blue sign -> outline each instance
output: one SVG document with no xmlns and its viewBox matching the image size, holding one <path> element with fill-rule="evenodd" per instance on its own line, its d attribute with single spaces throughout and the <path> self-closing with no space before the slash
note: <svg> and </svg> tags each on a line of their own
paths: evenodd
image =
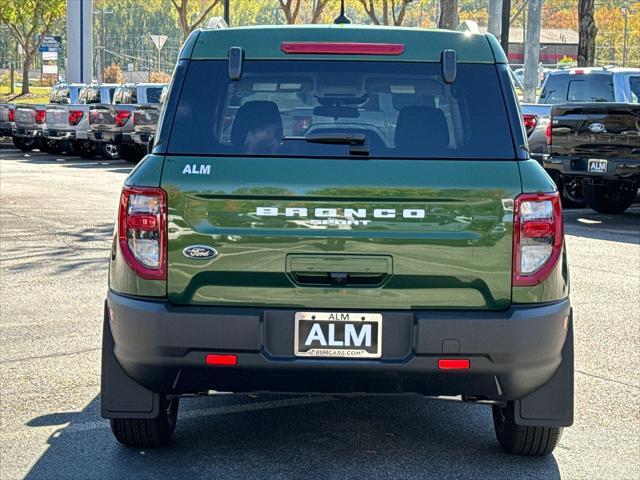
<svg viewBox="0 0 640 480">
<path fill-rule="evenodd" d="M 39 51 L 42 52 L 61 52 L 61 36 L 48 35 L 44 35 L 41 40 Z"/>
</svg>

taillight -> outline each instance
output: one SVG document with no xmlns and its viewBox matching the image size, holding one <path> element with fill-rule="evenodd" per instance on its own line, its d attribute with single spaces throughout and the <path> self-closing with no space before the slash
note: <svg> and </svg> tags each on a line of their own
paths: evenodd
<svg viewBox="0 0 640 480">
<path fill-rule="evenodd" d="M 9 110 L 8 116 L 9 122 L 15 122 L 15 109 L 11 108 Z"/>
<path fill-rule="evenodd" d="M 46 117 L 46 111 L 44 110 L 36 110 L 35 119 L 36 124 L 41 124 L 45 123 Z"/>
<path fill-rule="evenodd" d="M 166 280 L 166 239 L 167 235 L 166 224 L 167 199 L 165 191 L 159 188 L 147 187 L 124 187 L 121 195 L 118 231 L 120 248 L 127 263 L 140 277 L 147 279 Z"/>
<path fill-rule="evenodd" d="M 115 123 L 117 127 L 123 127 L 127 122 L 131 115 L 131 111 L 121 110 L 117 110 L 115 116 Z"/>
<path fill-rule="evenodd" d="M 78 124 L 83 117 L 83 112 L 79 110 L 72 110 L 69 112 L 68 121 L 69 125 L 74 126 L 78 125 Z"/>
<path fill-rule="evenodd" d="M 552 124 L 552 117 L 550 116 L 548 120 L 548 123 L 545 132 L 546 141 L 547 145 L 551 146 L 552 144 L 552 131 L 553 133 Z"/>
<path fill-rule="evenodd" d="M 537 116 L 533 114 L 523 114 L 522 116 L 524 125 L 527 132 L 528 133 L 530 133 L 536 127 L 537 123 Z"/>
<path fill-rule="evenodd" d="M 536 285 L 544 281 L 556 265 L 561 253 L 563 242 L 563 234 L 562 211 L 559 193 L 548 193 L 522 194 L 515 199 L 514 212 L 513 269 L 513 286 Z"/>
</svg>

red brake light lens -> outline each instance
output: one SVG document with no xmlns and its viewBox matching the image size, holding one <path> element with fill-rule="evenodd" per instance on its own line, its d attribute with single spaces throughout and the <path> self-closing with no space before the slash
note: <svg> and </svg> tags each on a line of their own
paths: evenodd
<svg viewBox="0 0 640 480">
<path fill-rule="evenodd" d="M 69 125 L 74 126 L 78 125 L 78 124 L 83 117 L 83 112 L 79 110 L 71 110 L 69 113 L 68 119 Z"/>
<path fill-rule="evenodd" d="M 36 110 L 36 113 L 35 118 L 36 124 L 42 124 L 45 122 L 46 118 L 46 111 L 44 110 Z"/>
<path fill-rule="evenodd" d="M 228 366 L 233 366 L 237 365 L 237 356 L 229 354 L 207 354 L 205 360 L 207 365 Z"/>
<path fill-rule="evenodd" d="M 334 42 L 281 42 L 281 50 L 287 54 L 331 54 L 354 55 L 401 55 L 404 51 L 404 44 L 374 43 Z"/>
<path fill-rule="evenodd" d="M 15 110 L 16 109 L 10 108 L 8 114 L 8 116 L 9 122 L 15 122 Z"/>
<path fill-rule="evenodd" d="M 552 145 L 552 135 L 553 131 L 552 124 L 553 118 L 550 116 L 548 120 L 548 123 L 545 131 L 545 135 L 547 143 L 547 145 Z"/>
<path fill-rule="evenodd" d="M 438 359 L 438 368 L 441 370 L 465 370 L 470 368 L 470 363 L 469 359 Z"/>
<path fill-rule="evenodd" d="M 166 280 L 166 268 L 167 226 L 166 218 L 167 204 L 166 192 L 160 188 L 146 187 L 125 187 L 122 192 L 120 203 L 118 229 L 120 249 L 127 263 L 135 272 L 139 276 L 146 279 Z"/>
<path fill-rule="evenodd" d="M 561 254 L 563 242 L 563 224 L 561 203 L 558 192 L 552 193 L 522 194 L 515 199 L 514 210 L 513 275 L 513 286 L 526 286 L 537 285 L 545 280 L 556 265 Z"/>
<path fill-rule="evenodd" d="M 115 123 L 117 127 L 123 127 L 127 122 L 131 115 L 131 112 L 124 110 L 117 110 L 115 116 Z"/>
<path fill-rule="evenodd" d="M 537 123 L 537 116 L 532 114 L 522 114 L 524 126 L 528 133 L 536 127 Z"/>
</svg>

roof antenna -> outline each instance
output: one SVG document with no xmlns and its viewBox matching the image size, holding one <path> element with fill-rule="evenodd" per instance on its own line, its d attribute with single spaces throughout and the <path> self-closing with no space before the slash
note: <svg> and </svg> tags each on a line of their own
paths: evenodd
<svg viewBox="0 0 640 480">
<path fill-rule="evenodd" d="M 341 6 L 340 15 L 336 18 L 335 18 L 333 23 L 336 24 L 350 24 L 352 23 L 350 18 L 345 15 L 345 9 L 344 0 L 341 0 Z"/>
</svg>

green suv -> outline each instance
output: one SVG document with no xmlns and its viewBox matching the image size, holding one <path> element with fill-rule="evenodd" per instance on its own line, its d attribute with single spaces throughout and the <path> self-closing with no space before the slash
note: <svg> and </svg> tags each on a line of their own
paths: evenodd
<svg viewBox="0 0 640 480">
<path fill-rule="evenodd" d="M 573 422 L 573 344 L 569 284 L 561 207 L 555 185 L 537 162 L 530 160 L 504 53 L 493 36 L 413 29 L 333 25 L 290 27 L 259 27 L 194 31 L 182 49 L 163 109 L 152 151 L 129 176 L 124 185 L 112 251 L 104 325 L 101 408 L 117 439 L 128 446 L 145 447 L 166 443 L 174 431 L 180 396 L 221 392 L 279 392 L 306 394 L 416 394 L 453 397 L 492 406 L 497 439 L 508 452 L 526 455 L 551 453 L 563 429 Z"/>
</svg>

